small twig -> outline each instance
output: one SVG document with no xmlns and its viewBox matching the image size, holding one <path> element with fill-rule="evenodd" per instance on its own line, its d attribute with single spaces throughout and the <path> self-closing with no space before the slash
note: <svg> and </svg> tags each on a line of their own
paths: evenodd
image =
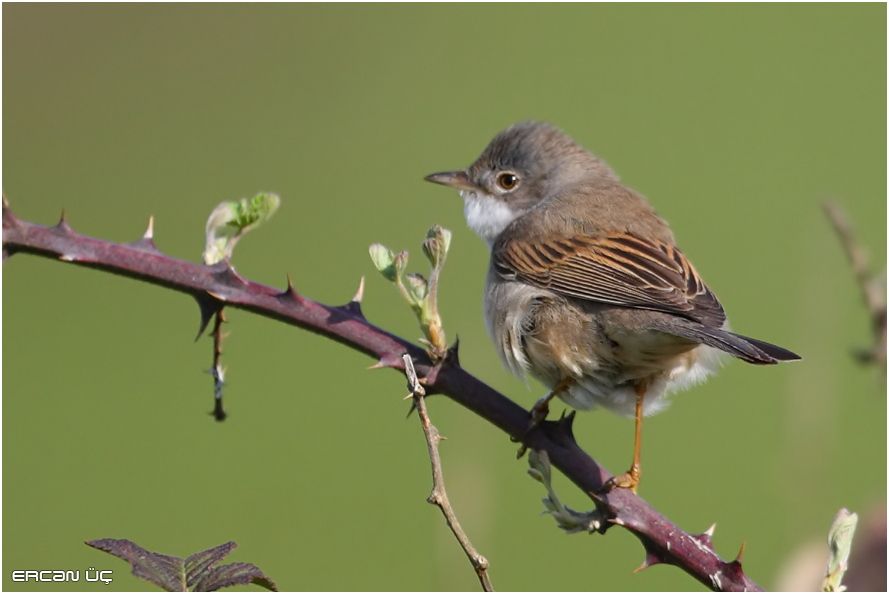
<svg viewBox="0 0 889 594">
<path fill-rule="evenodd" d="M 887 308 L 885 290 L 885 279 L 871 271 L 867 254 L 857 241 L 853 230 L 843 210 L 834 202 L 825 202 L 823 206 L 826 214 L 839 238 L 860 289 L 862 297 L 871 319 L 874 342 L 873 346 L 861 355 L 862 361 L 875 363 L 885 368 L 886 362 L 886 336 Z"/>
<path fill-rule="evenodd" d="M 222 324 L 227 321 L 224 313 L 224 309 L 219 309 L 214 317 L 214 327 L 212 331 L 213 345 L 213 364 L 210 371 L 214 381 L 214 409 L 212 414 L 217 421 L 225 421 L 227 414 L 224 409 L 223 402 L 224 375 L 225 371 L 221 364 L 222 344 L 225 336 L 222 331 Z"/>
<path fill-rule="evenodd" d="M 484 591 L 489 592 L 493 591 L 493 587 L 487 571 L 488 567 L 488 560 L 475 549 L 462 527 L 449 501 L 445 486 L 441 461 L 438 446 L 439 442 L 444 438 L 430 420 L 425 402 L 425 390 L 419 379 L 415 370 L 412 358 L 408 353 L 403 356 L 410 394 L 414 401 L 425 437 L 432 469 L 433 487 L 427 501 L 439 508 L 444 516 L 449 527 L 467 556 L 475 571 Z"/>
</svg>

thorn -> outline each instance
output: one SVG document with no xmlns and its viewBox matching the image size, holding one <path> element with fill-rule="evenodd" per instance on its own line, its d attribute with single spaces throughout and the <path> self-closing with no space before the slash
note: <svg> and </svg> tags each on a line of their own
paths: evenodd
<svg viewBox="0 0 889 594">
<path fill-rule="evenodd" d="M 646 554 L 645 558 L 643 562 L 640 566 L 633 570 L 634 574 L 638 573 L 654 565 L 655 565 L 667 562 L 662 559 L 659 555 L 646 549 Z"/>
<path fill-rule="evenodd" d="M 219 300 L 215 299 L 211 293 L 207 292 L 206 294 L 198 294 L 194 295 L 199 307 L 201 316 L 199 328 L 195 341 L 199 339 L 206 329 L 211 319 L 223 308 L 223 304 Z"/>
<path fill-rule="evenodd" d="M 358 287 L 351 301 L 353 303 L 360 304 L 363 300 L 364 293 L 365 287 L 365 277 L 361 275 Z"/>
<path fill-rule="evenodd" d="M 735 559 L 734 562 L 739 564 L 739 566 L 742 562 L 746 547 L 746 541 L 742 541 Z"/>
<path fill-rule="evenodd" d="M 346 304 L 340 308 L 351 314 L 359 317 L 365 319 L 365 317 L 361 308 L 361 303 L 363 299 L 365 284 L 365 279 L 363 275 L 360 279 L 358 287 L 352 299 Z"/>
<path fill-rule="evenodd" d="M 2 193 L 2 208 L 3 228 L 13 228 L 18 226 L 18 220 L 12 212 L 6 194 Z"/>
<path fill-rule="evenodd" d="M 410 418 L 411 414 L 415 412 L 417 409 L 416 402 L 412 400 L 411 405 L 411 406 L 405 418 Z"/>
<path fill-rule="evenodd" d="M 72 254 L 64 254 L 59 256 L 59 260 L 67 262 L 74 262 L 77 260 L 77 256 L 76 256 Z"/>
<path fill-rule="evenodd" d="M 285 289 L 280 293 L 276 296 L 280 299 L 298 302 L 301 300 L 301 297 L 296 290 L 292 281 L 290 274 L 288 273 L 286 276 L 287 283 Z"/>
<path fill-rule="evenodd" d="M 458 367 L 460 366 L 459 357 L 459 353 L 460 341 L 459 336 L 457 336 L 453 345 L 447 350 L 445 360 L 449 362 L 452 365 Z"/>
<path fill-rule="evenodd" d="M 601 492 L 594 491 L 590 491 L 586 494 L 597 504 L 606 504 L 606 499 Z"/>
<path fill-rule="evenodd" d="M 395 356 L 388 354 L 382 357 L 374 364 L 367 368 L 369 370 L 388 368 L 398 368 L 404 363 L 400 356 Z"/>
<path fill-rule="evenodd" d="M 572 410 L 566 415 L 565 411 L 564 409 L 558 423 L 565 427 L 569 434 L 573 433 L 573 426 L 576 416 L 576 410 Z"/>
<path fill-rule="evenodd" d="M 59 220 L 55 228 L 60 231 L 64 233 L 72 233 L 73 231 L 69 224 L 68 224 L 65 210 L 64 207 L 61 211 Z"/>
<path fill-rule="evenodd" d="M 712 541 L 712 537 L 715 531 L 716 525 L 714 522 L 707 530 L 700 534 L 692 535 L 690 536 L 700 544 L 712 549 L 713 547 Z"/>
<path fill-rule="evenodd" d="M 152 214 L 149 218 L 147 228 L 140 239 L 129 244 L 144 251 L 158 252 L 157 247 L 153 240 L 154 230 L 154 218 Z"/>
</svg>

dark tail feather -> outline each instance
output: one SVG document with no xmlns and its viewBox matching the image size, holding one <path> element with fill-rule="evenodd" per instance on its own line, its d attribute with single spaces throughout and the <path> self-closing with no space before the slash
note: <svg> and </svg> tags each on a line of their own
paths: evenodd
<svg viewBox="0 0 889 594">
<path fill-rule="evenodd" d="M 801 360 L 801 356 L 787 349 L 767 342 L 736 334 L 728 333 L 737 338 L 747 342 L 774 359 L 773 363 Z"/>
<path fill-rule="evenodd" d="M 785 361 L 800 360 L 800 356 L 788 350 L 773 344 L 733 333 L 722 329 L 709 328 L 699 324 L 689 325 L 671 324 L 669 328 L 663 327 L 662 331 L 696 341 L 721 350 L 752 364 L 774 364 Z"/>
</svg>

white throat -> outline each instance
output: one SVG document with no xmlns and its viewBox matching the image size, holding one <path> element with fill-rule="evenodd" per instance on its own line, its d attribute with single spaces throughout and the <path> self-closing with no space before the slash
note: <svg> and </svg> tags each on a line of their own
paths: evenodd
<svg viewBox="0 0 889 594">
<path fill-rule="evenodd" d="M 501 201 L 494 198 L 478 194 L 476 191 L 464 191 L 459 192 L 464 201 L 464 213 L 468 226 L 491 247 L 499 234 L 519 215 Z"/>
</svg>

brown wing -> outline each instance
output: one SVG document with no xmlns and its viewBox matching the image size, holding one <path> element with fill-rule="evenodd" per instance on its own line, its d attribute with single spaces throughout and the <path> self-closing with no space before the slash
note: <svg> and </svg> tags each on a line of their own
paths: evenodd
<svg viewBox="0 0 889 594">
<path fill-rule="evenodd" d="M 599 238 L 578 236 L 531 242 L 512 239 L 497 245 L 494 250 L 494 264 L 499 274 L 506 278 L 513 278 L 575 298 L 629 307 L 661 311 L 686 317 L 711 327 L 721 327 L 726 315 L 717 299 L 704 283 L 690 262 L 677 248 L 660 242 L 644 240 L 630 234 L 622 233 Z"/>
</svg>

